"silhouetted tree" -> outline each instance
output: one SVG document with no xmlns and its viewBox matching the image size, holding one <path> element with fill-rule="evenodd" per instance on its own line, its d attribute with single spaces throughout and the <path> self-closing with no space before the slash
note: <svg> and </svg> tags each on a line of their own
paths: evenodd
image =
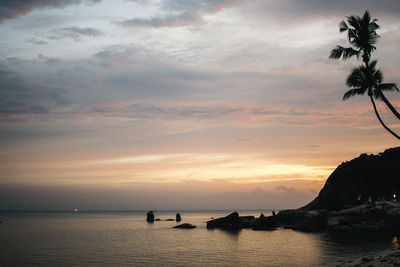
<svg viewBox="0 0 400 267">
<path fill-rule="evenodd" d="M 362 17 L 356 16 L 351 16 L 347 17 L 347 23 L 344 21 L 340 22 L 339 27 L 340 32 L 347 32 L 349 44 L 353 47 L 347 47 L 337 46 L 331 51 L 330 58 L 333 59 L 341 59 L 346 60 L 354 56 L 358 59 L 362 57 L 364 65 L 354 69 L 347 80 L 347 85 L 353 88 L 344 94 L 343 101 L 354 95 L 363 94 L 367 92 L 374 107 L 375 112 L 379 120 L 385 129 L 395 136 L 400 139 L 398 135 L 397 135 L 384 124 L 380 117 L 375 104 L 374 99 L 385 101 L 385 103 L 396 117 L 400 120 L 400 114 L 387 99 L 384 95 L 382 91 L 399 91 L 395 83 L 390 83 L 383 84 L 382 81 L 383 80 L 381 71 L 376 69 L 376 60 L 371 68 L 370 64 L 371 53 L 376 50 L 375 45 L 379 36 L 376 31 L 380 26 L 376 23 L 376 19 L 371 20 L 370 14 L 367 10 Z M 353 79 L 358 79 L 357 83 L 352 84 Z"/>
<path fill-rule="evenodd" d="M 396 85 L 392 83 L 382 83 L 383 78 L 380 70 L 375 68 L 378 61 L 374 60 L 365 66 L 363 65 L 353 69 L 346 81 L 346 85 L 352 89 L 346 92 L 343 97 L 343 101 L 355 95 L 363 95 L 367 93 L 373 105 L 375 113 L 382 126 L 394 136 L 400 140 L 400 137 L 384 124 L 376 108 L 374 98 L 380 100 L 382 95 L 378 92 L 389 91 L 397 89 Z"/>
<path fill-rule="evenodd" d="M 358 58 L 361 56 L 366 65 L 370 60 L 371 54 L 376 48 L 374 45 L 379 37 L 379 36 L 375 31 L 381 27 L 376 23 L 377 19 L 372 20 L 368 11 L 366 11 L 363 17 L 355 16 L 351 16 L 347 17 L 347 21 L 349 25 L 347 25 L 345 21 L 340 21 L 339 28 L 340 32 L 344 32 L 347 31 L 348 36 L 348 40 L 352 47 L 347 48 L 340 46 L 338 46 L 331 51 L 330 58 L 334 59 L 338 59 L 342 57 L 346 60 L 354 56 Z"/>
</svg>

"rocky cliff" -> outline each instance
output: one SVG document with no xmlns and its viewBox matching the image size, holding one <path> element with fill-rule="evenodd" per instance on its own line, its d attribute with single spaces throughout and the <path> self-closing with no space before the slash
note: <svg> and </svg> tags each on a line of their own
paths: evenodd
<svg viewBox="0 0 400 267">
<path fill-rule="evenodd" d="M 324 186 L 317 197 L 311 203 L 300 209 L 307 210 L 337 210 L 362 203 L 383 200 L 400 200 L 400 147 L 388 149 L 377 155 L 372 155 L 362 154 L 358 157 L 350 161 L 343 163 L 337 167 L 327 180 Z"/>
<path fill-rule="evenodd" d="M 319 194 L 312 202 L 301 208 L 281 211 L 275 216 L 265 217 L 262 213 L 260 218 L 241 217 L 235 212 L 225 217 L 212 220 L 207 222 L 207 228 L 221 228 L 227 230 L 236 230 L 244 228 L 251 228 L 255 230 L 273 230 L 279 227 L 291 228 L 295 230 L 312 232 L 319 231 L 365 231 L 376 230 L 393 231 L 397 233 L 400 229 L 400 147 L 384 150 L 386 151 L 377 155 L 371 155 L 363 154 L 353 160 L 340 164 L 329 177 Z"/>
</svg>

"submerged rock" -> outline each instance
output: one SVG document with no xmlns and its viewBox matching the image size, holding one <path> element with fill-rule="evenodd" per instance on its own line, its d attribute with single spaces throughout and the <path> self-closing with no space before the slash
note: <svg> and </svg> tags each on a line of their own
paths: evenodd
<svg viewBox="0 0 400 267">
<path fill-rule="evenodd" d="M 170 219 L 166 219 L 165 221 L 176 221 L 174 219 L 168 218 Z"/>
<path fill-rule="evenodd" d="M 192 229 L 197 227 L 194 225 L 192 225 L 188 223 L 184 223 L 179 225 L 173 227 L 173 228 L 182 229 Z"/>
<path fill-rule="evenodd" d="M 177 213 L 176 216 L 176 221 L 179 222 L 181 221 L 181 217 L 179 213 Z"/>
<path fill-rule="evenodd" d="M 149 211 L 148 213 L 147 211 L 147 216 L 146 221 L 149 222 L 154 222 L 154 212 L 153 211 Z"/>
</svg>

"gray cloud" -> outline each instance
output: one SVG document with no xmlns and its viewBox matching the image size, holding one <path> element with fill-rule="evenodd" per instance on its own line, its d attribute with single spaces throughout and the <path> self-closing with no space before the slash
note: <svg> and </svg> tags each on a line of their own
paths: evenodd
<svg viewBox="0 0 400 267">
<path fill-rule="evenodd" d="M 61 8 L 65 7 L 69 5 L 75 5 L 83 3 L 97 3 L 102 1 L 100 0 L 26 0 L 22 1 L 8 0 L 2 0 L 0 3 L 0 23 L 4 21 L 9 19 L 13 19 L 27 14 L 35 9 L 46 8 Z"/>
<path fill-rule="evenodd" d="M 201 21 L 204 14 L 215 13 L 227 8 L 237 5 L 250 6 L 250 12 L 252 16 L 259 14 L 264 20 L 266 15 L 269 17 L 274 17 L 294 23 L 299 23 L 303 18 L 307 20 L 329 16 L 344 16 L 352 14 L 360 14 L 367 9 L 371 11 L 373 16 L 388 15 L 397 17 L 400 10 L 400 2 L 396 0 L 384 0 L 380 1 L 372 0 L 359 0 L 351 1 L 341 0 L 337 1 L 323 0 L 310 0 L 298 1 L 294 0 L 280 1 L 269 0 L 249 2 L 231 1 L 224 0 L 216 1 L 211 0 L 203 1 L 170 0 L 162 2 L 160 9 L 160 15 L 149 18 L 135 18 L 128 20 L 122 21 L 121 25 L 126 26 L 159 27 L 177 27 L 190 25 Z"/>
<path fill-rule="evenodd" d="M 182 14 L 170 16 L 162 17 L 156 17 L 149 19 L 141 19 L 137 18 L 121 22 L 121 25 L 126 26 L 145 26 L 158 28 L 161 27 L 176 27 L 185 26 L 189 24 L 193 23 L 199 20 L 200 18 L 199 14 L 195 13 L 187 12 L 183 12 Z"/>
<path fill-rule="evenodd" d="M 28 79 L 25 79 L 15 72 L 8 70 L 2 66 L 0 66 L 0 82 L 1 86 L 0 95 L 0 117 L 4 118 L 11 115 L 20 114 L 48 114 L 53 109 L 57 107 L 69 104 L 71 101 L 66 90 L 65 89 L 42 85 Z"/>
<path fill-rule="evenodd" d="M 210 105 L 201 106 L 197 105 L 183 105 L 167 106 L 142 103 L 138 103 L 136 104 L 130 105 L 124 108 L 117 108 L 109 106 L 92 109 L 92 112 L 101 113 L 106 113 L 111 115 L 132 117 L 140 119 L 154 119 L 173 120 L 192 119 L 199 120 L 216 119 L 216 120 L 230 117 L 235 118 L 246 116 L 246 114 L 250 116 L 262 114 L 263 115 L 279 115 L 283 113 L 279 110 L 264 108 L 252 108 L 236 106 Z"/>
<path fill-rule="evenodd" d="M 46 45 L 47 43 L 47 42 L 35 37 L 33 37 L 29 39 L 28 38 L 27 42 L 32 44 L 39 45 Z"/>
<path fill-rule="evenodd" d="M 237 5 L 240 1 L 216 0 L 197 1 L 193 0 L 189 1 L 181 0 L 169 0 L 164 2 L 163 1 L 161 8 L 166 14 L 148 19 L 136 18 L 121 22 L 121 25 L 126 26 L 134 26 L 157 27 L 155 28 L 164 27 L 178 27 L 190 25 L 200 21 L 203 15 L 211 13 L 215 13 L 227 8 Z"/>
<path fill-rule="evenodd" d="M 356 0 L 352 1 L 342 0 L 335 1 L 325 0 L 302 0 L 304 1 L 289 0 L 285 1 L 267 1 L 257 2 L 255 5 L 260 13 L 264 13 L 281 18 L 283 17 L 294 22 L 300 18 L 305 18 L 309 19 L 322 18 L 332 15 L 339 16 L 345 16 L 355 14 L 363 15 L 362 14 L 365 10 L 369 10 L 372 14 L 372 16 L 379 15 L 391 15 L 397 17 L 400 11 L 400 2 L 396 0 L 383 0 L 379 1 L 373 0 Z"/>
<path fill-rule="evenodd" d="M 89 28 L 71 27 L 65 27 L 67 28 L 56 29 L 51 31 L 52 35 L 48 36 L 48 38 L 54 40 L 58 40 L 68 38 L 74 39 L 75 41 L 79 40 L 82 36 L 91 37 L 97 37 L 102 36 L 105 34 L 103 32 L 97 29 L 93 28 Z"/>
<path fill-rule="evenodd" d="M 315 110 L 294 109 L 290 107 L 269 108 L 267 107 L 255 107 L 235 105 L 158 105 L 146 103 L 136 103 L 125 106 L 97 106 L 81 112 L 88 114 L 95 114 L 107 117 L 117 117 L 148 121 L 184 121 L 190 124 L 191 121 L 202 122 L 203 125 L 214 126 L 218 125 L 227 127 L 231 126 L 238 127 L 249 127 L 253 124 L 263 127 L 273 125 L 312 126 L 316 125 L 337 126 L 359 126 L 368 121 L 368 114 L 343 114 L 343 112 L 333 109 L 322 112 Z M 310 148 L 318 148 L 318 145 L 310 145 Z"/>
</svg>

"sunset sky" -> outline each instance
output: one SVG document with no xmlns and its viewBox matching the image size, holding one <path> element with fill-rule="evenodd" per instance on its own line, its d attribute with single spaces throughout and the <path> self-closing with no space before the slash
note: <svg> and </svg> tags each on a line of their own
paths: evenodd
<svg viewBox="0 0 400 267">
<path fill-rule="evenodd" d="M 339 34 L 338 23 L 350 14 L 362 15 L 367 8 L 378 21 L 380 38 L 374 56 L 384 75 L 384 81 L 400 83 L 400 0 L 375 0 L 264 0 L 245 1 L 211 0 L 38 0 L 20 1 L 2 0 L 0 8 L 0 210 L 15 209 L 178 209 L 277 209 L 298 207 L 315 198 L 331 172 L 343 161 L 350 160 L 362 153 L 377 153 L 400 144 L 380 126 L 367 95 L 354 97 L 346 101 L 341 100 L 346 89 L 345 80 L 352 68 L 360 64 L 355 58 L 346 62 L 328 60 L 329 53 L 337 44 L 346 45 L 346 34 Z M 400 134 L 400 124 L 383 103 L 378 103 L 378 108 L 387 124 Z M 396 107 L 400 109 L 400 93 L 385 94 Z"/>
</svg>

